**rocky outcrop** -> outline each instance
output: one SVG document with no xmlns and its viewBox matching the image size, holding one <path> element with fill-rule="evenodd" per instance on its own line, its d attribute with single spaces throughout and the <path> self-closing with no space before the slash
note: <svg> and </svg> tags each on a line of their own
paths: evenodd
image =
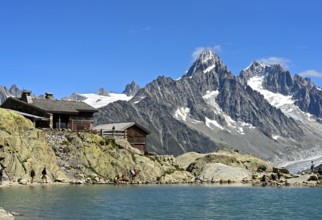
<svg viewBox="0 0 322 220">
<path fill-rule="evenodd" d="M 43 132 L 34 128 L 32 122 L 19 115 L 0 108 L 0 152 L 1 164 L 4 168 L 5 178 L 14 182 L 19 180 L 17 179 L 30 179 L 29 174 L 32 168 L 34 169 L 39 178 L 42 169 L 46 166 L 49 172 L 48 178 L 52 181 L 56 178 L 65 179 L 67 178 L 57 165 L 56 157 L 53 151 L 47 143 L 45 136 Z"/>
<path fill-rule="evenodd" d="M 1 207 L 0 208 L 0 219 L 3 220 L 14 220 L 15 218 L 12 214 L 6 211 Z"/>
<path fill-rule="evenodd" d="M 140 182 L 173 181 L 184 182 L 192 179 L 192 175 L 179 167 L 175 161 L 163 160 L 156 156 L 146 156 L 136 149 L 132 148 L 126 140 L 109 140 L 97 135 L 89 133 L 77 133 L 62 131 L 47 131 L 47 137 L 50 145 L 53 149 L 55 153 L 60 167 L 72 181 L 83 180 L 89 180 L 93 182 L 104 182 L 113 180 L 117 174 L 124 175 L 125 179 L 130 180 L 130 170 L 135 169 L 140 172 L 136 180 Z"/>
<path fill-rule="evenodd" d="M 0 109 L 0 152 L 1 164 L 5 169 L 5 181 L 18 182 L 23 185 L 30 183 L 29 173 L 33 167 L 36 173 L 35 182 L 40 182 L 41 172 L 46 165 L 49 182 L 95 183 L 104 183 L 111 182 L 117 174 L 124 176 L 125 180 L 131 181 L 130 170 L 135 169 L 139 171 L 139 174 L 135 181 L 147 183 L 164 182 L 187 182 L 193 180 L 193 175 L 186 171 L 179 166 L 174 159 L 165 158 L 156 156 L 146 156 L 136 149 L 132 148 L 128 142 L 124 140 L 118 140 L 106 139 L 100 136 L 90 132 L 79 132 L 48 130 L 40 130 L 33 128 L 33 124 L 22 116 L 8 111 L 4 109 Z"/>
<path fill-rule="evenodd" d="M 272 168 L 270 164 L 258 158 L 251 155 L 245 154 L 241 154 L 237 152 L 229 150 L 221 150 L 218 152 L 207 154 L 199 154 L 191 152 L 177 157 L 177 161 L 181 166 L 186 167 L 186 170 L 190 172 L 195 176 L 197 180 L 203 181 L 220 182 L 242 182 L 246 180 L 250 181 L 252 179 L 252 175 L 257 172 L 259 167 L 265 167 L 265 172 L 272 172 Z"/>
</svg>

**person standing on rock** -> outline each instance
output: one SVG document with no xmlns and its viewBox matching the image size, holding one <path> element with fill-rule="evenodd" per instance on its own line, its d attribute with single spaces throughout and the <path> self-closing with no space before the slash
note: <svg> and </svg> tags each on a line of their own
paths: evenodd
<svg viewBox="0 0 322 220">
<path fill-rule="evenodd" d="M 2 185 L 3 173 L 3 168 L 0 163 L 0 185 Z"/>
<path fill-rule="evenodd" d="M 44 183 L 45 180 L 47 184 L 47 175 L 46 177 L 47 173 L 46 168 L 45 166 L 44 169 L 42 171 L 42 178 L 41 178 Z"/>
<path fill-rule="evenodd" d="M 277 178 L 279 181 L 282 175 L 279 169 L 277 171 Z"/>
<path fill-rule="evenodd" d="M 314 163 L 315 162 L 311 161 L 311 173 L 313 173 L 314 169 L 315 165 L 314 167 Z"/>
<path fill-rule="evenodd" d="M 131 171 L 130 169 L 131 178 L 131 182 L 134 183 L 135 179 L 136 178 L 138 174 L 138 170 L 136 169 L 132 169 Z"/>
<path fill-rule="evenodd" d="M 30 175 L 31 177 L 31 183 L 33 183 L 35 175 L 35 173 L 34 169 L 31 169 Z"/>
</svg>

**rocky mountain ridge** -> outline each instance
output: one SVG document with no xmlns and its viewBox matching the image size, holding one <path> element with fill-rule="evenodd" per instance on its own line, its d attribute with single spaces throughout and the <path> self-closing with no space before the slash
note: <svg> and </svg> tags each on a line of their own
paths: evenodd
<svg viewBox="0 0 322 220">
<path fill-rule="evenodd" d="M 278 65 L 271 67 L 269 74 L 264 74 L 266 66 L 256 62 L 250 67 L 248 72 L 243 73 L 240 77 L 235 77 L 228 69 L 216 54 L 206 49 L 183 76 L 179 80 L 174 80 L 168 77 L 159 77 L 142 89 L 128 102 L 120 101 L 110 104 L 100 109 L 95 118 L 96 124 L 111 122 L 136 121 L 150 130 L 151 134 L 148 138 L 148 150 L 163 153 L 169 153 L 177 155 L 190 151 L 208 152 L 223 147 L 235 148 L 245 152 L 250 152 L 272 161 L 293 160 L 317 151 L 321 151 L 321 135 L 311 132 L 308 127 L 303 128 L 297 120 L 287 115 L 277 106 L 273 105 L 259 92 L 246 84 L 247 80 L 256 76 L 266 76 L 267 87 L 276 92 L 283 92 L 287 95 L 294 87 L 290 88 L 290 74 Z"/>
<path fill-rule="evenodd" d="M 13 85 L 8 89 L 7 87 L 3 86 L 0 85 L 0 104 L 4 101 L 9 97 L 12 96 L 16 97 L 20 97 L 22 93 L 22 89 L 21 91 L 15 84 Z"/>
<path fill-rule="evenodd" d="M 133 81 L 123 92 L 131 96 L 122 97 L 116 94 L 108 93 L 103 89 L 98 90 L 101 96 L 92 97 L 90 93 L 85 95 L 75 93 L 68 99 L 83 101 L 100 109 L 94 118 L 95 124 L 118 122 L 135 121 L 148 129 L 151 133 L 148 137 L 147 150 L 154 152 L 178 155 L 189 151 L 210 152 L 225 147 L 235 148 L 243 152 L 249 152 L 271 161 L 278 162 L 284 162 L 312 157 L 317 153 L 321 152 L 322 135 L 318 131 L 322 130 L 321 115 L 321 89 L 315 86 L 310 80 L 296 75 L 293 78 L 289 71 L 278 65 L 266 65 L 255 61 L 235 78 L 217 54 L 210 50 L 205 50 L 182 77 L 177 80 L 162 76 L 140 89 Z"/>
<path fill-rule="evenodd" d="M 317 117 L 322 117 L 322 90 L 317 87 L 309 78 L 304 78 L 298 75 L 292 76 L 290 72 L 286 70 L 280 65 L 267 65 L 257 62 L 253 62 L 250 66 L 241 72 L 239 76 L 240 81 L 243 85 L 247 85 L 249 80 L 254 77 L 263 77 L 263 81 L 262 84 L 263 88 L 274 93 L 279 93 L 283 95 L 287 96 L 291 95 L 295 101 L 295 105 L 297 105 L 302 111 L 307 112 Z"/>
</svg>

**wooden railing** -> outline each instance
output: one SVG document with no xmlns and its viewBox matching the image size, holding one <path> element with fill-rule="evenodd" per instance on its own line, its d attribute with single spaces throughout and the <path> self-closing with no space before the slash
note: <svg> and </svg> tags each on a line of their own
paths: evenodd
<svg viewBox="0 0 322 220">
<path fill-rule="evenodd" d="M 127 137 L 127 133 L 126 129 L 125 131 L 115 131 L 105 130 L 101 129 L 99 132 L 101 136 L 105 137 L 114 138 L 122 138 L 122 136 L 125 140 Z"/>
</svg>

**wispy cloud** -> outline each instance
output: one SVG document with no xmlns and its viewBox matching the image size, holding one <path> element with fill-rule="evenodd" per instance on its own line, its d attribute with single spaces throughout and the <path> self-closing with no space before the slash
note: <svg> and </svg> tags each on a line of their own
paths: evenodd
<svg viewBox="0 0 322 220">
<path fill-rule="evenodd" d="M 305 50 L 309 48 L 309 46 L 305 45 L 299 45 L 295 46 L 295 49 L 300 50 Z"/>
<path fill-rule="evenodd" d="M 148 27 L 141 28 L 141 31 L 150 31 L 152 29 L 149 25 Z"/>
<path fill-rule="evenodd" d="M 216 53 L 221 52 L 222 52 L 222 48 L 221 45 L 217 45 L 213 47 L 213 49 Z"/>
<path fill-rule="evenodd" d="M 265 58 L 261 58 L 256 61 L 261 62 L 268 65 L 280 64 L 282 67 L 287 68 L 288 68 L 289 63 L 291 63 L 291 61 L 289 59 L 281 57 L 269 57 Z"/>
<path fill-rule="evenodd" d="M 212 47 L 198 47 L 193 51 L 192 56 L 193 61 L 195 61 L 200 55 L 204 50 L 209 49 L 207 50 L 212 50 L 216 53 L 222 52 L 222 46 L 220 45 L 216 45 Z"/>
<path fill-rule="evenodd" d="M 192 55 L 193 61 L 197 59 L 204 50 L 208 48 L 202 47 L 198 47 L 193 51 Z"/>
<path fill-rule="evenodd" d="M 307 70 L 305 71 L 304 71 L 298 74 L 301 76 L 306 77 L 315 77 L 322 78 L 322 72 L 319 72 L 315 70 Z"/>
<path fill-rule="evenodd" d="M 138 29 L 131 29 L 127 32 L 131 33 L 146 32 L 153 30 L 152 29 L 152 27 L 148 26 L 147 27 L 143 27 Z"/>
</svg>

